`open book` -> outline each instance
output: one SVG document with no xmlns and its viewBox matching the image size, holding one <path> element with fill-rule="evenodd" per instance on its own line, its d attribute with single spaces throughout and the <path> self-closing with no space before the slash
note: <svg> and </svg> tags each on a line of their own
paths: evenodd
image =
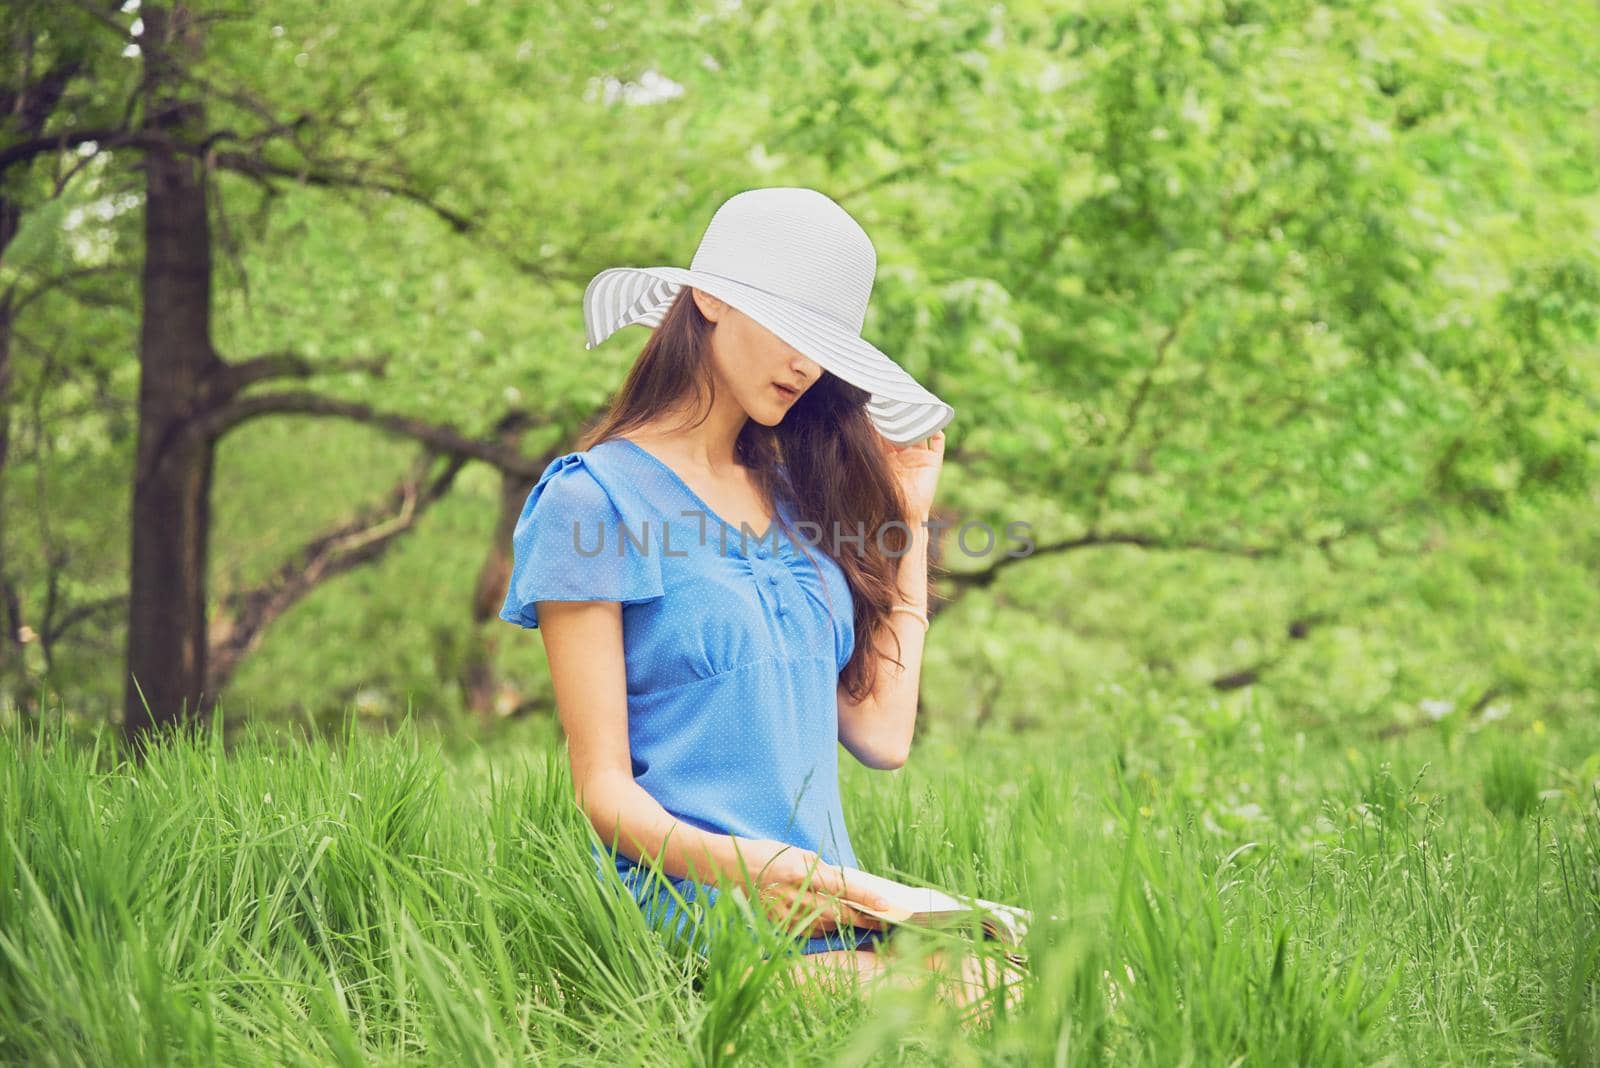
<svg viewBox="0 0 1600 1068">
<path fill-rule="evenodd" d="M 969 923 L 976 913 L 985 937 L 1005 944 L 1006 957 L 1020 964 L 1027 958 L 1018 949 L 1032 919 L 1031 913 L 1021 908 L 976 898 L 958 897 L 930 887 L 915 887 L 850 867 L 843 867 L 842 872 L 846 889 L 840 899 L 858 911 L 892 924 L 908 924 L 932 927 Z M 880 895 L 891 904 L 889 909 L 881 910 L 863 905 L 852 899 L 850 888 L 859 887 Z"/>
</svg>

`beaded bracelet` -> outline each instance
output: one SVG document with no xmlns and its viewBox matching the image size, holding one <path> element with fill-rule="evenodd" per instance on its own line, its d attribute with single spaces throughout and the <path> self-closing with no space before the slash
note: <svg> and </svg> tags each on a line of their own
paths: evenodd
<svg viewBox="0 0 1600 1068">
<path fill-rule="evenodd" d="M 891 607 L 891 612 L 900 611 L 912 615 L 919 620 L 924 626 L 925 630 L 930 627 L 930 621 L 926 614 L 912 606 L 898 604 Z"/>
</svg>

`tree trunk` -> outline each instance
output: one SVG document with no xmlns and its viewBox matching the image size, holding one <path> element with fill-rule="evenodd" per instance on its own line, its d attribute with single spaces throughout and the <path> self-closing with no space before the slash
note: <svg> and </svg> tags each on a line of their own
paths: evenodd
<svg viewBox="0 0 1600 1068">
<path fill-rule="evenodd" d="M 505 598 L 512 569 L 511 540 L 524 503 L 536 480 L 507 473 L 502 475 L 500 508 L 488 552 L 479 573 L 472 600 L 472 624 L 466 635 L 467 648 L 460 683 L 467 707 L 486 726 L 500 713 L 497 706 L 503 694 L 493 669 L 498 627 L 493 634 L 485 626 L 498 618 L 498 611 Z"/>
<path fill-rule="evenodd" d="M 211 246 L 207 208 L 207 182 L 201 161 L 154 143 L 146 151 L 145 260 L 143 271 L 138 444 L 131 519 L 131 565 L 123 730 L 136 747 L 152 727 L 195 720 L 203 711 L 206 647 L 206 574 L 213 442 L 187 426 L 205 407 L 207 382 L 221 365 L 210 340 Z M 146 115 L 164 116 L 159 131 L 197 140 L 203 136 L 205 110 L 200 102 L 182 100 L 177 65 L 199 59 L 202 30 L 181 3 L 170 10 L 158 5 L 144 5 L 144 99 Z"/>
</svg>

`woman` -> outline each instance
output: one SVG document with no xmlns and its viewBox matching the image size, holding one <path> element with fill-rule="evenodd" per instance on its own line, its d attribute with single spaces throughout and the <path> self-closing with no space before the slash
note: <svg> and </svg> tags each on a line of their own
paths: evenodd
<svg viewBox="0 0 1600 1068">
<path fill-rule="evenodd" d="M 843 209 L 815 190 L 784 188 L 745 191 L 719 207 L 690 268 L 614 268 L 597 275 L 584 295 L 590 349 L 627 322 L 656 327 L 604 419 L 571 451 L 551 461 L 530 493 L 514 534 L 514 568 L 501 618 L 542 631 L 579 803 L 615 857 L 594 851 L 602 877 L 615 870 L 653 920 L 686 919 L 648 875 L 657 868 L 686 901 L 741 885 L 776 918 L 816 917 L 798 935 L 805 964 L 878 975 L 883 925 L 842 903 L 842 867 L 858 867 L 839 802 L 837 744 L 871 768 L 899 768 L 910 747 L 927 622 L 928 518 L 953 411 L 858 335 L 876 263 L 871 243 Z M 861 904 L 885 904 L 856 889 Z"/>
</svg>

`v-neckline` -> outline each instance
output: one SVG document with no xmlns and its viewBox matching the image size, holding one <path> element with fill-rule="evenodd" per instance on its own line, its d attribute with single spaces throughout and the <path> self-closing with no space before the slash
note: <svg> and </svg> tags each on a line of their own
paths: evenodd
<svg viewBox="0 0 1600 1068">
<path fill-rule="evenodd" d="M 708 516 L 742 539 L 746 537 L 740 527 L 729 522 L 715 510 L 665 461 L 629 438 L 620 436 L 609 439 L 626 445 L 656 466 L 681 488 Z M 780 516 L 774 515 L 759 538 L 753 539 L 756 546 L 771 545 L 774 532 L 780 527 Z M 781 501 L 778 506 L 781 512 L 782 508 Z"/>
</svg>

